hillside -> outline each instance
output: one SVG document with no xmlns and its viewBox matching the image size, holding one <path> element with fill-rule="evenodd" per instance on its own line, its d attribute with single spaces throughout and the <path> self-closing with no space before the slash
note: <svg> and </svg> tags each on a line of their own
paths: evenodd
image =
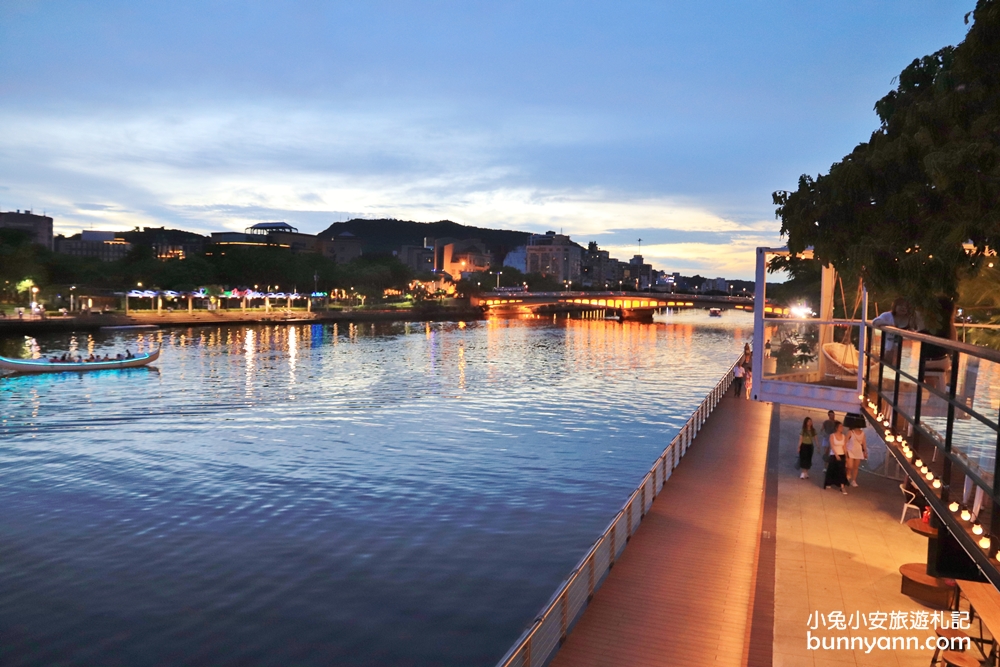
<svg viewBox="0 0 1000 667">
<path fill-rule="evenodd" d="M 348 232 L 363 241 L 365 253 L 390 253 L 403 245 L 422 245 L 425 238 L 432 239 L 454 238 L 462 240 L 478 238 L 488 246 L 497 260 L 501 261 L 510 250 L 526 244 L 529 232 L 489 229 L 463 225 L 447 220 L 428 223 L 390 219 L 353 219 L 348 221 L 334 223 L 318 235 L 322 238 L 328 238 Z"/>
</svg>

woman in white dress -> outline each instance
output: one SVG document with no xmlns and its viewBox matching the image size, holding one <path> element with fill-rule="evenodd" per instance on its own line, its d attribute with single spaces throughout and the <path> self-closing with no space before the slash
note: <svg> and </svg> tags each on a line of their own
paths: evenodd
<svg viewBox="0 0 1000 667">
<path fill-rule="evenodd" d="M 847 478 L 845 473 L 846 445 L 847 438 L 843 432 L 843 425 L 838 420 L 834 433 L 830 435 L 830 455 L 823 486 L 824 490 L 830 486 L 839 486 L 842 493 L 846 495 Z"/>
<path fill-rule="evenodd" d="M 852 487 L 858 487 L 857 478 L 860 462 L 868 457 L 864 431 L 860 428 L 856 427 L 851 429 L 847 437 L 846 448 L 847 457 L 846 460 L 846 475 L 849 482 Z"/>
</svg>

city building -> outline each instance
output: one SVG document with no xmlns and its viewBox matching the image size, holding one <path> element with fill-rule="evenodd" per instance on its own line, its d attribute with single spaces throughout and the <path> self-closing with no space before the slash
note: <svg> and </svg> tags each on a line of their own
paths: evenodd
<svg viewBox="0 0 1000 667">
<path fill-rule="evenodd" d="M 25 232 L 32 236 L 33 242 L 50 250 L 54 250 L 53 219 L 48 216 L 35 214 L 30 211 L 23 211 L 18 210 L 14 212 L 0 212 L 0 228 L 13 229 Z"/>
<path fill-rule="evenodd" d="M 322 243 L 322 251 L 323 255 L 339 264 L 345 264 L 361 257 L 363 249 L 363 242 L 355 236 L 349 232 L 345 232 L 330 239 L 324 240 L 320 239 L 319 242 Z"/>
<path fill-rule="evenodd" d="M 488 270 L 492 263 L 492 253 L 484 243 L 478 239 L 457 240 L 453 239 L 440 239 L 435 242 L 435 268 L 446 273 L 456 279 L 467 273 L 479 272 Z"/>
<path fill-rule="evenodd" d="M 549 231 L 542 235 L 532 235 L 526 248 L 526 254 L 527 272 L 540 274 L 547 277 L 551 277 L 561 282 L 568 281 L 576 282 L 580 280 L 581 274 L 582 259 L 584 250 L 580 245 L 570 240 L 569 236 Z"/>
<path fill-rule="evenodd" d="M 401 246 L 400 250 L 394 253 L 399 260 L 418 274 L 429 273 L 434 270 L 434 248 L 426 246 L 427 240 L 424 246 L 412 245 L 405 245 Z"/>
<path fill-rule="evenodd" d="M 607 289 L 613 286 L 617 289 L 619 279 L 618 260 L 609 256 L 609 251 L 601 250 L 596 242 L 591 241 L 582 256 L 580 282 L 583 287 L 598 289 Z"/>
<path fill-rule="evenodd" d="M 151 248 L 157 258 L 162 260 L 175 259 L 184 259 L 202 254 L 209 240 L 206 236 L 192 232 L 174 229 L 147 227 L 140 229 L 138 227 L 131 231 L 117 233 L 118 236 L 134 246 L 146 246 Z"/>
<path fill-rule="evenodd" d="M 77 234 L 67 237 L 60 235 L 56 236 L 54 240 L 55 252 L 71 256 L 96 258 L 104 262 L 116 261 L 124 258 L 133 246 L 115 232 L 110 231 L 85 230 Z"/>
<path fill-rule="evenodd" d="M 638 290 L 648 290 L 653 283 L 652 266 L 644 262 L 643 256 L 639 255 L 635 255 L 623 268 L 621 281 L 626 286 Z"/>
<path fill-rule="evenodd" d="M 318 253 L 338 263 L 347 263 L 362 256 L 363 242 L 347 231 L 330 239 L 323 239 L 316 235 L 300 233 L 298 229 L 284 222 L 265 222 L 249 226 L 243 233 L 235 232 L 216 232 L 211 235 L 212 243 L 222 246 L 238 245 L 243 246 L 274 247 L 287 249 L 294 253 Z"/>
</svg>

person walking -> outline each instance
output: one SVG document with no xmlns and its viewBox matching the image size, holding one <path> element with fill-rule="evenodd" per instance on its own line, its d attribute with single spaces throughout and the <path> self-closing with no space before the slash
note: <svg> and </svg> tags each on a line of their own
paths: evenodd
<svg viewBox="0 0 1000 667">
<path fill-rule="evenodd" d="M 808 471 L 811 467 L 814 450 L 814 445 L 816 437 L 816 432 L 811 418 L 806 417 L 803 422 L 799 438 L 798 457 L 799 457 L 800 479 L 809 479 Z"/>
<path fill-rule="evenodd" d="M 846 476 L 851 487 L 858 487 L 857 480 L 858 472 L 861 461 L 867 459 L 868 455 L 864 431 L 860 428 L 856 426 L 850 430 L 847 436 L 846 451 L 847 451 L 846 468 Z"/>
<path fill-rule="evenodd" d="M 843 432 L 843 425 L 837 421 L 835 431 L 830 437 L 830 457 L 824 480 L 823 488 L 825 489 L 831 486 L 839 486 L 842 494 L 847 495 L 846 458 L 846 437 Z"/>
<path fill-rule="evenodd" d="M 831 410 L 827 412 L 828 419 L 823 422 L 821 429 L 821 456 L 825 462 L 829 460 L 829 452 L 830 448 L 829 437 L 835 432 L 837 423 L 834 411 Z"/>
<path fill-rule="evenodd" d="M 745 377 L 745 373 L 742 365 L 737 364 L 734 369 L 734 396 L 739 398 L 743 392 Z"/>
</svg>

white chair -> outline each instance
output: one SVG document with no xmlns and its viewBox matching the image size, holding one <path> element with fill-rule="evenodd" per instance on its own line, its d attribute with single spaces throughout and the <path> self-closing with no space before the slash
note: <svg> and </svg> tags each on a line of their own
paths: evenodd
<svg viewBox="0 0 1000 667">
<path fill-rule="evenodd" d="M 912 502 L 916 499 L 916 493 L 906 488 L 906 482 L 900 484 L 900 489 L 904 496 L 904 504 L 900 521 L 901 525 L 905 521 L 907 510 L 912 509 L 916 511 L 919 517 L 920 512 L 920 508 Z"/>
</svg>

